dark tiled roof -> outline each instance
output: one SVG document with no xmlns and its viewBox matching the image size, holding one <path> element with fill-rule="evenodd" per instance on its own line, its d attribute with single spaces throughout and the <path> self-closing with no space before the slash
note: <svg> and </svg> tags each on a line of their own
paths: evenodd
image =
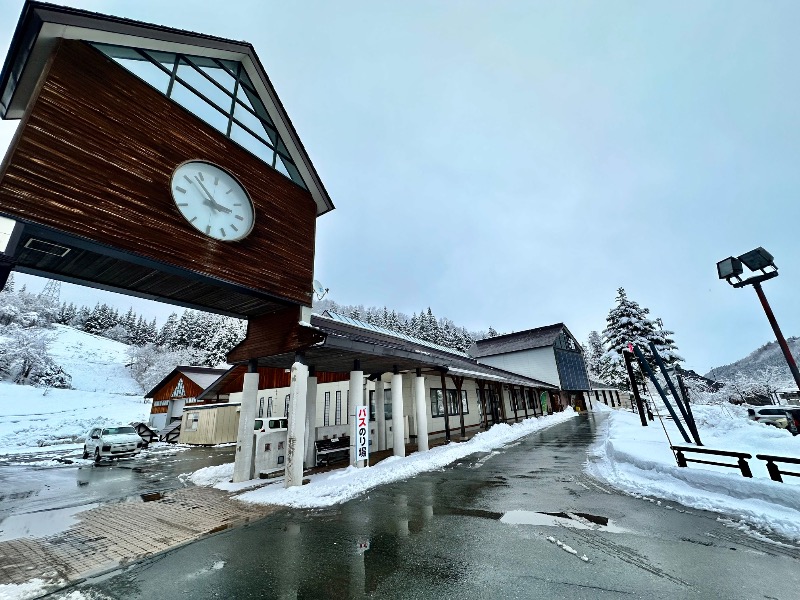
<svg viewBox="0 0 800 600">
<path fill-rule="evenodd" d="M 476 341 L 471 348 L 471 354 L 477 358 L 493 355 L 537 348 L 552 346 L 559 334 L 565 327 L 563 322 L 551 325 Z"/>
</svg>

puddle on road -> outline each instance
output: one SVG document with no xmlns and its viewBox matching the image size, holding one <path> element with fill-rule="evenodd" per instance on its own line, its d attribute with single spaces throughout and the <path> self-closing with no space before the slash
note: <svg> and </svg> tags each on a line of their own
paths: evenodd
<svg viewBox="0 0 800 600">
<path fill-rule="evenodd" d="M 66 530 L 79 521 L 74 517 L 79 513 L 97 507 L 98 502 L 80 506 L 15 515 L 6 518 L 0 524 L 0 541 L 4 541 L 21 538 L 39 538 L 62 532 Z"/>
<path fill-rule="evenodd" d="M 499 521 L 508 524 L 543 526 L 558 526 L 579 529 L 588 529 L 613 533 L 628 533 L 630 530 L 617 526 L 609 518 L 585 513 L 568 513 L 564 512 L 554 513 L 515 510 L 504 513 Z"/>
</svg>

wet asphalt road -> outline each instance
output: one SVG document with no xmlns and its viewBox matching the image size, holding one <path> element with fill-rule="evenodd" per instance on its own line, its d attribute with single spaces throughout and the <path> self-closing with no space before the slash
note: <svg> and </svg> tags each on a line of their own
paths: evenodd
<svg viewBox="0 0 800 600">
<path fill-rule="evenodd" d="M 70 522 L 69 515 L 84 507 L 91 507 L 99 503 L 141 501 L 141 494 L 171 490 L 189 485 L 179 477 L 205 466 L 220 464 L 233 461 L 234 447 L 210 448 L 184 448 L 158 443 L 134 458 L 102 462 L 95 466 L 91 460 L 81 460 L 81 450 L 67 451 L 39 452 L 34 455 L 17 455 L 0 457 L 0 539 L 9 539 L 28 529 L 39 534 L 58 530 L 61 520 L 65 526 Z"/>
<path fill-rule="evenodd" d="M 92 599 L 197 598 L 594 598 L 748 598 L 800 598 L 800 550 L 749 537 L 717 520 L 719 515 L 691 510 L 666 502 L 662 504 L 609 491 L 581 472 L 599 417 L 588 415 L 533 435 L 502 451 L 473 456 L 443 470 L 373 490 L 365 496 L 326 510 L 285 510 L 243 528 L 227 531 L 78 586 Z M 591 520 L 547 516 L 539 513 L 583 513 Z M 500 518 L 511 511 L 516 520 L 535 524 L 509 524 Z M 575 550 L 575 555 L 559 547 L 558 541 Z M 55 595 L 65 599 L 71 590 Z M 577 523 L 584 529 L 564 526 Z"/>
</svg>

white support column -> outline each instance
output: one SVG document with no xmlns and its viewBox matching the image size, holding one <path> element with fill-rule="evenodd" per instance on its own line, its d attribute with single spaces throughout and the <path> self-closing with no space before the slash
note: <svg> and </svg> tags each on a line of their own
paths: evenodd
<svg viewBox="0 0 800 600">
<path fill-rule="evenodd" d="M 375 445 L 376 451 L 382 451 L 386 449 L 386 431 L 385 408 L 384 409 L 385 400 L 384 383 L 380 377 L 375 381 L 375 406 L 376 414 L 375 416 L 377 425 L 376 430 L 377 439 Z"/>
<path fill-rule="evenodd" d="M 403 378 L 401 374 L 396 373 L 392 375 L 391 383 L 392 405 L 393 454 L 404 458 L 405 454 L 404 410 L 403 412 Z"/>
<path fill-rule="evenodd" d="M 315 466 L 315 448 L 314 444 L 315 440 L 316 422 L 317 394 L 317 376 L 310 373 L 307 381 L 305 430 L 306 438 L 304 462 L 306 468 L 311 468 Z"/>
<path fill-rule="evenodd" d="M 419 370 L 414 382 L 415 388 L 415 397 L 417 429 L 417 437 L 418 451 L 423 452 L 429 450 L 428 431 L 427 412 L 425 394 L 425 383 L 424 376 L 420 375 Z"/>
<path fill-rule="evenodd" d="M 364 467 L 364 461 L 358 461 L 356 457 L 357 427 L 357 422 L 356 417 L 359 407 L 364 406 L 363 381 L 363 371 L 359 369 L 350 372 L 349 389 L 349 395 L 350 401 L 349 414 L 352 418 L 349 419 L 351 444 L 350 445 L 350 464 L 357 467 Z M 357 360 L 355 367 L 360 367 Z"/>
<path fill-rule="evenodd" d="M 254 429 L 258 392 L 259 377 L 256 360 L 252 360 L 248 366 L 248 372 L 244 374 L 243 388 L 240 409 L 238 428 L 233 480 L 234 483 L 250 480 L 253 476 L 253 459 Z"/>
<path fill-rule="evenodd" d="M 285 488 L 302 485 L 303 473 L 303 455 L 305 451 L 306 402 L 307 398 L 308 367 L 297 360 L 291 367 L 290 394 L 286 453 Z"/>
</svg>

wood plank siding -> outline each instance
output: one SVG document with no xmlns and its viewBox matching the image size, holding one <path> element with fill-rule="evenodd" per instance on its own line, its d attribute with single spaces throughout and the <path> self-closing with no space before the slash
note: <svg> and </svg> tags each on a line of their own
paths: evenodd
<svg viewBox="0 0 800 600">
<path fill-rule="evenodd" d="M 178 373 L 156 391 L 152 396 L 153 400 L 166 400 L 184 398 L 195 398 L 204 390 L 188 377 L 182 373 Z M 173 395 L 179 382 L 183 378 L 184 392 L 182 395 Z"/>
<path fill-rule="evenodd" d="M 311 304 L 316 207 L 309 193 L 84 42 L 62 39 L 43 74 L 38 95 L 22 123 L 0 175 L 0 214 L 81 240 L 94 242 L 93 252 L 123 258 L 127 255 L 143 258 L 165 269 L 148 268 L 125 280 L 131 264 L 116 265 L 121 288 L 179 301 L 186 280 L 163 275 L 178 268 L 218 289 L 227 283 L 231 292 L 260 293 L 279 302 Z M 233 174 L 244 184 L 254 204 L 256 216 L 252 234 L 236 243 L 213 240 L 194 230 L 179 213 L 170 195 L 170 178 L 175 167 L 188 160 L 208 160 Z M 45 271 L 90 281 L 101 280 L 102 273 L 68 270 L 51 254 Z M 264 304 L 244 310 L 268 312 Z M 60 258 L 64 265 L 78 253 Z M 160 280 L 159 286 L 148 287 L 149 280 Z M 102 284 L 114 287 L 114 277 Z"/>
<path fill-rule="evenodd" d="M 294 307 L 290 307 L 275 313 L 249 319 L 246 338 L 237 346 L 228 353 L 227 362 L 232 363 L 238 363 L 254 358 L 267 357 L 300 350 L 307 348 L 316 343 L 325 339 L 324 334 L 299 325 L 300 310 Z"/>
<path fill-rule="evenodd" d="M 285 369 L 266 367 L 259 367 L 259 390 L 282 388 L 289 388 L 290 384 L 290 373 Z M 241 392 L 243 388 L 243 377 L 248 369 L 243 365 L 234 368 L 227 376 L 219 390 L 219 394 L 223 395 L 232 393 Z M 318 384 L 346 381 L 349 381 L 349 373 L 316 372 Z"/>
</svg>

